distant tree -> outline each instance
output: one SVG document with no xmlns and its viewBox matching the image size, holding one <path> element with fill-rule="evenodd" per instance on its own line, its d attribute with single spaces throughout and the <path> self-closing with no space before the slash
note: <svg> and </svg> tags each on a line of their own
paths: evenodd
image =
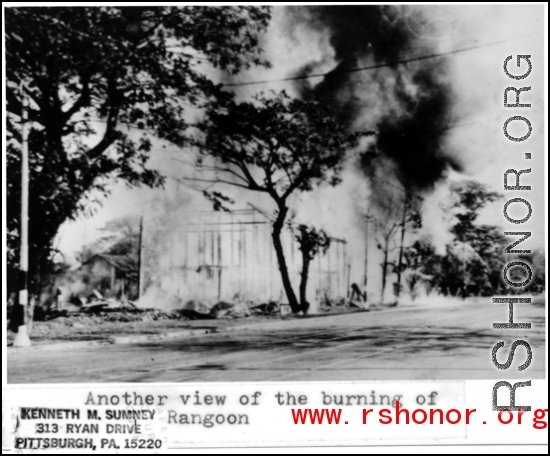
<svg viewBox="0 0 550 456">
<path fill-rule="evenodd" d="M 383 302 L 390 266 L 398 275 L 398 282 L 396 282 L 396 295 L 399 295 L 401 276 L 405 266 L 403 262 L 404 242 L 405 233 L 414 231 L 421 227 L 420 206 L 420 199 L 411 197 L 408 193 L 400 194 L 396 194 L 389 192 L 375 201 L 376 208 L 372 217 L 376 238 L 377 248 L 382 251 L 383 259 L 381 264 L 382 275 L 381 299 Z M 393 261 L 393 251 L 399 250 L 397 262 Z"/>
<path fill-rule="evenodd" d="M 105 253 L 113 255 L 129 255 L 137 257 L 139 248 L 140 224 L 141 217 L 138 215 L 126 215 L 124 216 L 118 217 L 106 223 L 105 227 L 101 230 L 109 234 L 113 235 L 114 241 L 105 252 Z"/>
<path fill-rule="evenodd" d="M 422 272 L 431 277 L 429 286 L 437 288 L 442 294 L 463 297 L 496 294 L 505 290 L 502 274 L 506 261 L 504 250 L 507 244 L 501 229 L 496 226 L 476 223 L 482 208 L 502 197 L 499 193 L 490 191 L 481 183 L 470 180 L 454 183 L 451 187 L 451 197 L 445 209 L 452 217 L 450 230 L 453 235 L 453 241 L 446 246 L 446 254 L 441 256 L 433 254 L 430 258 L 423 258 Z"/>
<path fill-rule="evenodd" d="M 298 243 L 302 256 L 302 267 L 300 287 L 300 303 L 301 309 L 305 314 L 309 306 L 307 299 L 307 286 L 309 274 L 309 269 L 311 261 L 320 253 L 324 255 L 330 246 L 331 240 L 324 230 L 318 230 L 313 227 L 301 224 L 295 228 L 295 239 Z"/>
<path fill-rule="evenodd" d="M 402 287 L 401 280 L 402 275 L 406 267 L 404 260 L 404 253 L 406 248 L 405 243 L 405 239 L 406 233 L 413 233 L 422 227 L 421 206 L 422 198 L 417 195 L 413 195 L 408 192 L 404 194 L 402 217 L 400 229 L 400 236 L 399 257 L 395 269 L 397 276 L 397 280 L 395 284 L 395 292 L 396 296 L 399 296 Z"/>
<path fill-rule="evenodd" d="M 507 284 L 502 280 L 502 270 L 500 276 L 503 290 L 502 294 L 525 294 L 526 292 L 532 294 L 539 294 L 544 292 L 546 283 L 545 280 L 545 255 L 543 250 L 533 250 L 531 254 L 517 254 L 513 255 L 507 254 L 503 265 L 516 261 L 520 261 L 529 265 L 531 269 L 532 275 L 531 279 L 525 287 L 514 287 Z M 512 282 L 519 283 L 523 282 L 528 278 L 528 274 L 523 267 L 512 267 L 508 270 L 507 275 Z"/>
<path fill-rule="evenodd" d="M 418 295 L 420 285 L 423 285 L 428 295 L 433 290 L 437 288 L 437 282 L 440 275 L 441 263 L 441 257 L 436 253 L 436 249 L 428 238 L 424 237 L 417 240 L 410 246 L 405 249 L 404 254 L 405 278 L 409 291 L 410 296 L 414 300 Z"/>
<path fill-rule="evenodd" d="M 123 255 L 129 255 L 137 257 L 139 246 L 140 224 L 140 215 L 125 215 L 111 220 L 106 223 L 104 227 L 100 230 L 102 234 L 92 242 L 86 245 L 80 253 L 78 260 L 83 263 L 87 261 L 92 256 L 98 254 Z"/>
<path fill-rule="evenodd" d="M 407 269 L 407 281 L 410 287 L 422 283 L 428 292 L 436 290 L 445 295 L 466 297 L 471 296 L 489 296 L 498 294 L 537 293 L 544 291 L 545 285 L 545 266 L 544 253 L 536 250 L 531 254 L 510 255 L 505 253 L 505 248 L 512 242 L 502 234 L 502 229 L 496 226 L 476 223 L 481 209 L 501 197 L 498 193 L 489 191 L 483 184 L 473 181 L 465 181 L 452 185 L 451 190 L 451 198 L 445 209 L 454 216 L 451 227 L 453 239 L 446 247 L 446 253 L 442 255 L 437 254 L 432 244 L 426 239 L 417 240 L 405 253 L 405 261 Z M 520 260 L 532 265 L 533 277 L 527 288 L 520 289 L 507 285 L 503 279 L 503 271 L 507 263 Z M 526 279 L 524 268 L 511 268 L 508 272 L 509 277 L 517 283 Z"/>
<path fill-rule="evenodd" d="M 281 235 L 289 209 L 288 201 L 290 196 L 298 192 L 307 192 L 312 190 L 316 184 L 327 181 L 332 185 L 340 183 L 340 172 L 347 151 L 357 145 L 360 137 L 371 133 L 348 134 L 323 104 L 310 100 L 294 99 L 282 92 L 271 97 L 261 93 L 249 102 L 239 103 L 229 94 L 212 103 L 206 113 L 205 120 L 197 125 L 199 132 L 191 141 L 204 154 L 218 159 L 222 165 L 212 170 L 216 173 L 212 179 L 200 179 L 207 182 L 223 183 L 266 194 L 276 203 L 278 211 L 273 225 L 272 238 L 286 295 L 293 312 L 299 312 L 301 307 L 292 286 L 281 239 Z"/>
<path fill-rule="evenodd" d="M 442 294 L 446 295 L 466 297 L 470 295 L 479 295 L 478 291 L 473 280 L 476 279 L 477 284 L 481 283 L 486 284 L 487 280 L 486 273 L 486 269 L 483 260 L 470 244 L 464 242 L 454 241 L 453 243 L 446 246 L 446 253 L 441 260 L 441 274 L 439 278 L 439 288 Z"/>
<path fill-rule="evenodd" d="M 254 64 L 267 65 L 259 57 L 257 34 L 266 29 L 271 14 L 268 7 L 245 6 L 225 7 L 203 6 L 177 6 L 63 7 L 10 7 L 5 9 L 5 37 L 7 124 L 7 183 L 8 273 L 10 287 L 17 285 L 12 274 L 17 270 L 20 206 L 21 86 L 30 99 L 30 210 L 29 214 L 30 278 L 35 280 L 40 268 L 48 264 L 53 240 L 61 224 L 87 210 L 95 195 L 105 193 L 112 179 L 121 179 L 131 185 L 161 185 L 162 177 L 146 167 L 151 145 L 148 134 L 177 141 L 182 127 L 188 107 L 198 105 L 219 89 L 205 75 L 203 68 L 212 66 L 233 74 Z M 126 133 L 128 126 L 140 130 L 142 134 L 132 136 Z"/>
<path fill-rule="evenodd" d="M 451 231 L 459 242 L 478 242 L 477 231 L 478 227 L 475 222 L 479 215 L 480 210 L 488 204 L 497 200 L 502 197 L 499 193 L 487 190 L 485 185 L 476 181 L 471 180 L 456 183 L 451 186 L 452 200 L 448 208 L 454 215 L 456 222 L 452 227 Z"/>
<path fill-rule="evenodd" d="M 518 260 L 523 261 L 530 264 L 532 268 L 533 277 L 527 289 L 530 293 L 537 294 L 544 292 L 546 283 L 545 278 L 545 272 L 546 268 L 544 251 L 540 250 L 534 250 L 531 255 L 523 254 L 518 255 Z M 516 288 L 513 289 L 517 292 L 521 292 L 523 290 Z M 525 280 L 524 276 L 523 280 Z"/>
<path fill-rule="evenodd" d="M 498 290 L 501 286 L 502 270 L 504 266 L 504 249 L 506 240 L 498 227 L 490 225 L 476 224 L 481 209 L 502 197 L 499 193 L 488 190 L 484 184 L 471 180 L 456 183 L 451 187 L 452 195 L 448 209 L 454 216 L 455 222 L 451 228 L 454 238 L 453 244 L 448 248 L 448 258 L 444 261 L 447 278 L 447 289 L 449 293 L 459 293 L 463 298 L 472 295 L 488 295 Z"/>
</svg>

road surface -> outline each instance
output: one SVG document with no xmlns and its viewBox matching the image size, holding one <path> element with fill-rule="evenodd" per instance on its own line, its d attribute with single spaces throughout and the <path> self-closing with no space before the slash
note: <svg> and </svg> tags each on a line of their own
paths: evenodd
<svg viewBox="0 0 550 456">
<path fill-rule="evenodd" d="M 493 322 L 508 322 L 508 304 L 493 304 L 488 300 L 482 302 L 443 304 L 435 306 L 399 307 L 384 310 L 319 318 L 294 319 L 269 326 L 264 324 L 257 329 L 130 345 L 115 345 L 51 351 L 10 351 L 8 355 L 8 383 L 187 382 L 262 381 L 294 381 L 470 379 L 524 378 L 533 379 L 545 377 L 545 303 L 515 304 L 515 322 L 532 322 L 532 330 L 492 330 Z M 491 348 L 501 340 L 506 344 L 497 357 L 500 363 L 506 362 L 509 346 L 517 339 L 524 339 L 533 347 L 532 365 L 525 372 L 518 372 L 516 368 L 526 360 L 526 350 L 519 346 L 511 367 L 505 373 L 492 366 Z"/>
</svg>

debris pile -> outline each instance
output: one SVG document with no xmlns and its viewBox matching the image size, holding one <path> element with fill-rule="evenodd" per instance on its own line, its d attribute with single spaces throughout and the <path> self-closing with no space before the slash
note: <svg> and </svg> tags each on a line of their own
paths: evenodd
<svg viewBox="0 0 550 456">
<path fill-rule="evenodd" d="M 133 334 L 153 334 L 157 332 L 159 327 L 166 328 L 177 327 L 178 321 L 162 311 L 154 309 L 119 309 L 121 310 L 95 313 L 71 312 L 61 312 L 57 314 L 49 314 L 47 318 L 40 321 L 35 321 L 32 327 L 32 339 L 36 341 L 61 340 L 100 340 L 114 335 Z"/>
<path fill-rule="evenodd" d="M 278 302 L 270 301 L 271 302 L 256 305 L 251 307 L 251 310 L 254 315 L 271 315 L 279 313 L 283 314 L 281 307 L 282 307 Z"/>
<path fill-rule="evenodd" d="M 244 318 L 252 315 L 251 309 L 247 303 L 241 302 L 234 303 L 225 301 L 220 301 L 210 308 L 203 304 L 192 300 L 184 304 L 182 308 L 172 311 L 172 314 L 182 316 L 193 320 L 198 319 L 202 319 L 206 320 L 210 319 L 235 318 Z"/>
<path fill-rule="evenodd" d="M 97 316 L 97 321 L 110 322 L 148 322 L 160 320 L 207 320 L 245 318 L 253 316 L 284 317 L 291 314 L 290 305 L 272 300 L 262 303 L 254 303 L 236 295 L 232 301 L 220 301 L 210 307 L 204 303 L 194 300 L 184 301 L 178 296 L 158 296 L 154 299 L 135 303 L 125 298 L 119 299 L 111 297 L 105 297 L 95 289 L 87 296 L 72 294 L 64 300 L 59 300 L 55 305 L 48 308 L 36 307 L 34 315 L 34 321 L 47 321 L 62 318 L 70 318 L 78 323 L 78 316 Z M 325 298 L 318 308 L 322 313 L 339 313 L 349 311 L 345 309 L 369 310 L 363 301 L 363 296 L 355 297 L 352 292 L 351 298 L 334 301 Z"/>
</svg>

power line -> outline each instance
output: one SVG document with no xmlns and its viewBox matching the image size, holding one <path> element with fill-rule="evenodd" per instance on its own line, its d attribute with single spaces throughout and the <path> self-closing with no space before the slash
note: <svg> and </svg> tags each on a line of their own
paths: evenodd
<svg viewBox="0 0 550 456">
<path fill-rule="evenodd" d="M 280 82 L 286 82 L 321 77 L 329 75 L 338 75 L 371 70 L 380 68 L 393 66 L 440 57 L 448 55 L 453 55 L 474 50 L 481 48 L 492 46 L 520 39 L 539 34 L 538 32 L 512 38 L 476 45 L 445 52 L 438 53 L 389 62 L 343 70 L 329 71 L 329 72 L 306 75 L 290 77 L 279 79 L 264 80 L 234 83 L 221 84 L 225 87 L 236 87 L 262 84 Z"/>
</svg>

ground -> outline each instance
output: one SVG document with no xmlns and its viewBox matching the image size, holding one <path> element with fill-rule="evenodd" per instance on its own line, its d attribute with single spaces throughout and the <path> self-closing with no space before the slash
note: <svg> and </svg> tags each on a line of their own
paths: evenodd
<svg viewBox="0 0 550 456">
<path fill-rule="evenodd" d="M 272 314 L 262 315 L 255 313 L 248 317 L 244 318 L 190 319 L 183 316 L 176 311 L 167 313 L 159 310 L 149 309 L 121 309 L 110 312 L 90 313 L 74 313 L 69 316 L 62 316 L 44 321 L 33 321 L 32 340 L 34 345 L 38 346 L 69 342 L 96 341 L 107 341 L 114 337 L 119 337 L 139 335 L 149 335 L 202 328 L 207 329 L 219 329 L 232 326 L 240 326 L 244 323 L 249 324 L 277 320 L 281 320 L 280 316 Z M 335 306 L 323 310 L 323 315 L 332 315 L 341 313 L 360 312 L 361 309 L 344 306 Z M 7 337 L 8 346 L 12 345 L 16 334 L 8 330 Z M 287 315 L 285 319 L 293 319 L 293 315 Z"/>
<path fill-rule="evenodd" d="M 396 307 L 375 311 L 317 318 L 294 319 L 261 323 L 244 329 L 196 337 L 188 337 L 155 342 L 40 351 L 29 349 L 8 352 L 8 383 L 79 383 L 124 382 L 292 381 L 467 379 L 528 378 L 545 378 L 545 305 L 542 301 L 515 305 L 515 322 L 532 322 L 532 330 L 496 330 L 491 327 L 493 322 L 508 322 L 508 308 L 507 304 L 493 304 L 487 300 Z M 495 368 L 491 360 L 492 347 L 501 340 L 506 344 L 497 357 L 502 364 L 506 361 L 510 345 L 517 339 L 527 340 L 534 350 L 532 364 L 525 372 L 518 372 L 516 368 L 526 360 L 525 349 L 518 348 L 511 368 L 504 372 Z"/>
<path fill-rule="evenodd" d="M 194 320 L 183 319 L 155 320 L 142 319 L 141 314 L 126 314 L 117 315 L 116 321 L 106 321 L 104 316 L 87 315 L 83 314 L 66 318 L 58 318 L 44 322 L 33 322 L 32 339 L 34 345 L 38 346 L 68 342 L 93 341 L 100 341 L 109 340 L 112 336 L 120 337 L 136 335 L 153 335 L 165 332 L 172 332 L 180 330 L 203 328 L 214 328 L 237 325 L 245 320 L 238 319 Z M 252 317 L 246 319 L 247 322 L 263 321 L 271 317 Z M 7 338 L 9 347 L 13 342 L 15 334 L 10 331 Z M 132 317 L 121 322 L 119 318 Z"/>
</svg>

